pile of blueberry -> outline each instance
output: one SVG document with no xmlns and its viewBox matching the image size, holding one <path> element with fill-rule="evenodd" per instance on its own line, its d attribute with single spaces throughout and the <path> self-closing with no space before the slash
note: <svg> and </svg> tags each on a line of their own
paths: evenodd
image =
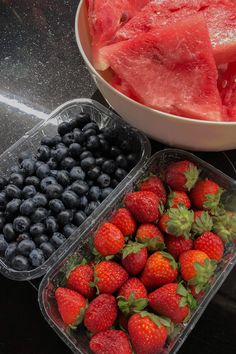
<svg viewBox="0 0 236 354">
<path fill-rule="evenodd" d="M 53 137 L 45 136 L 42 139 L 36 155 L 28 152 L 21 153 L 18 160 L 19 164 L 13 167 L 8 179 L 0 177 L 0 256 L 4 258 L 12 268 L 19 271 L 28 270 L 38 267 L 44 263 L 52 254 L 97 207 L 112 191 L 137 162 L 137 155 L 130 150 L 132 148 L 128 140 L 121 136 L 119 130 L 106 127 L 100 130 L 96 123 L 92 121 L 89 115 L 85 113 L 81 113 L 68 122 L 62 122 L 58 127 L 58 135 Z"/>
</svg>

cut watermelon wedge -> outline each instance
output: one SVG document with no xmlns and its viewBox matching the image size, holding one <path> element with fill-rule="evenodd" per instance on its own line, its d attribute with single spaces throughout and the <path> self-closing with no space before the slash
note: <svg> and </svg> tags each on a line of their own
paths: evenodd
<svg viewBox="0 0 236 354">
<path fill-rule="evenodd" d="M 89 0 L 88 20 L 89 24 L 90 32 L 92 39 L 93 52 L 94 60 L 94 64 L 95 68 L 101 70 L 103 69 L 100 64 L 99 53 L 100 48 L 110 43 L 113 39 L 115 32 L 120 28 L 139 11 L 143 6 L 147 4 L 149 0 Z"/>
<path fill-rule="evenodd" d="M 225 107 L 227 115 L 228 120 L 231 121 L 236 121 L 236 62 L 232 63 L 231 63 L 224 69 L 219 70 L 219 74 L 218 85 L 223 104 Z"/>
<path fill-rule="evenodd" d="M 139 99 L 135 94 L 131 88 L 128 84 L 127 82 L 126 82 L 120 78 L 115 74 L 114 74 L 112 79 L 110 82 L 110 83 L 112 86 L 123 94 L 132 99 L 141 103 Z"/>
<path fill-rule="evenodd" d="M 117 43 L 106 47 L 101 50 L 103 56 L 111 67 L 120 78 L 129 84 L 132 90 L 142 103 L 148 106 L 170 113 L 187 117 L 205 120 L 222 121 L 222 105 L 217 86 L 217 71 L 209 38 L 208 30 L 202 15 L 190 16 L 185 20 L 172 25 L 167 26 L 157 34 L 151 32 L 140 35 L 133 39 Z"/>
</svg>

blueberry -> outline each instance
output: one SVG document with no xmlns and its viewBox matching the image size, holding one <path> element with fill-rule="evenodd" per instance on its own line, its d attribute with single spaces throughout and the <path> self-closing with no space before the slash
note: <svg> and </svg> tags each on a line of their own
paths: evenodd
<svg viewBox="0 0 236 354">
<path fill-rule="evenodd" d="M 125 155 L 121 154 L 117 156 L 116 159 L 117 166 L 123 169 L 126 169 L 128 166 L 128 161 Z"/>
<path fill-rule="evenodd" d="M 28 158 L 24 160 L 21 163 L 21 167 L 23 170 L 25 174 L 25 175 L 30 176 L 28 175 L 33 175 L 35 171 L 35 160 L 31 158 Z"/>
<path fill-rule="evenodd" d="M 117 181 L 119 180 L 113 179 L 111 180 L 111 184 L 110 184 L 112 188 L 116 188 L 116 186 L 121 182 Z"/>
<path fill-rule="evenodd" d="M 30 265 L 28 260 L 25 256 L 19 255 L 15 255 L 11 260 L 11 264 L 12 268 L 18 271 L 26 271 L 30 269 Z"/>
<path fill-rule="evenodd" d="M 81 196 L 85 195 L 88 192 L 89 188 L 88 184 L 84 181 L 82 180 L 78 180 L 74 182 L 71 186 L 71 190 L 77 194 L 77 195 Z"/>
<path fill-rule="evenodd" d="M 57 214 L 66 209 L 65 208 L 65 207 L 62 201 L 58 199 L 52 199 L 51 201 L 50 199 L 49 206 L 53 214 Z"/>
<path fill-rule="evenodd" d="M 44 242 L 40 244 L 40 248 L 43 252 L 45 259 L 47 259 L 54 253 L 55 249 L 51 243 L 49 242 Z"/>
<path fill-rule="evenodd" d="M 31 219 L 33 223 L 39 223 L 43 221 L 47 218 L 48 214 L 48 211 L 44 208 L 40 207 L 36 209 L 35 212 L 31 215 Z"/>
<path fill-rule="evenodd" d="M 85 214 L 88 216 L 98 207 L 100 203 L 96 201 L 91 201 L 87 206 L 85 209 Z"/>
<path fill-rule="evenodd" d="M 103 164 L 106 160 L 104 157 L 98 157 L 100 158 L 96 158 L 96 165 L 98 166 L 102 166 Z"/>
<path fill-rule="evenodd" d="M 35 170 L 37 170 L 37 168 L 45 164 L 43 161 L 36 161 L 35 164 Z"/>
<path fill-rule="evenodd" d="M 19 216 L 15 218 L 13 222 L 13 227 L 16 232 L 21 234 L 22 233 L 23 233 L 29 229 L 31 223 L 29 218 L 24 216 Z"/>
<path fill-rule="evenodd" d="M 93 157 L 93 155 L 90 151 L 86 150 L 84 150 L 80 155 L 80 157 L 79 157 L 81 161 L 89 157 Z"/>
<path fill-rule="evenodd" d="M 45 221 L 46 230 L 49 235 L 50 233 L 50 235 L 57 231 L 58 231 L 58 225 L 56 220 L 55 217 L 51 216 L 49 216 Z"/>
<path fill-rule="evenodd" d="M 38 236 L 37 235 L 34 239 L 35 244 L 38 246 L 45 242 L 48 242 L 49 240 L 48 236 L 44 234 Z"/>
<path fill-rule="evenodd" d="M 4 235 L 0 234 L 0 256 L 3 256 L 8 246 L 8 244 L 4 237 Z"/>
<path fill-rule="evenodd" d="M 61 185 L 57 184 L 52 184 L 47 187 L 46 194 L 49 199 L 56 199 L 60 197 L 63 191 L 63 187 Z"/>
<path fill-rule="evenodd" d="M 62 234 L 58 232 L 54 233 L 50 240 L 51 244 L 57 249 L 58 248 L 66 241 L 66 237 Z"/>
<path fill-rule="evenodd" d="M 0 210 L 4 211 L 7 204 L 6 194 L 5 192 L 1 192 L 0 195 Z"/>
<path fill-rule="evenodd" d="M 31 158 L 32 156 L 32 152 L 27 150 L 22 152 L 21 152 L 18 157 L 18 162 L 20 163 L 24 160 L 28 158 Z"/>
<path fill-rule="evenodd" d="M 129 140 L 125 139 L 122 139 L 120 146 L 120 147 L 123 151 L 125 153 L 130 153 L 132 148 L 132 145 L 131 145 Z"/>
<path fill-rule="evenodd" d="M 77 126 L 77 122 L 76 118 L 72 118 L 74 119 L 71 119 L 69 123 L 70 123 L 72 130 L 76 128 Z"/>
<path fill-rule="evenodd" d="M 62 136 L 63 136 L 68 133 L 71 132 L 72 128 L 71 124 L 69 123 L 71 122 L 63 122 L 59 124 L 58 129 L 58 133 Z"/>
<path fill-rule="evenodd" d="M 71 235 L 77 228 L 75 225 L 71 224 L 66 224 L 68 225 L 65 225 L 63 229 L 63 233 L 66 238 L 69 238 Z"/>
<path fill-rule="evenodd" d="M 127 174 L 127 172 L 125 170 L 121 168 L 117 168 L 114 175 L 118 181 L 120 181 L 124 179 Z"/>
<path fill-rule="evenodd" d="M 87 185 L 88 183 L 89 188 L 93 186 L 95 182 L 94 180 L 87 180 Z"/>
<path fill-rule="evenodd" d="M 91 122 L 87 123 L 87 124 L 83 126 L 82 131 L 84 132 L 91 129 L 95 130 L 97 132 L 99 131 L 99 127 L 98 127 L 97 123 L 93 122 Z"/>
<path fill-rule="evenodd" d="M 3 228 L 3 233 L 6 241 L 9 242 L 15 241 L 16 237 L 16 234 L 12 224 L 11 223 L 7 223 Z"/>
<path fill-rule="evenodd" d="M 6 223 L 12 223 L 12 222 L 18 213 L 14 214 L 10 213 L 9 211 L 5 211 L 4 215 L 5 217 Z"/>
<path fill-rule="evenodd" d="M 29 256 L 30 252 L 34 249 L 36 248 L 36 246 L 34 242 L 34 241 L 27 239 L 26 240 L 22 240 L 22 241 L 18 243 L 17 250 L 18 253 L 24 256 Z"/>
<path fill-rule="evenodd" d="M 10 169 L 11 174 L 14 173 L 18 173 L 22 175 L 24 175 L 24 171 L 22 170 L 20 166 L 16 165 L 13 165 Z"/>
<path fill-rule="evenodd" d="M 60 164 L 61 168 L 69 171 L 76 165 L 76 162 L 74 158 L 70 157 L 65 157 L 61 162 Z"/>
<path fill-rule="evenodd" d="M 79 226 L 86 220 L 87 216 L 83 211 L 77 211 L 79 212 L 75 213 L 73 221 L 74 221 L 75 225 Z"/>
<path fill-rule="evenodd" d="M 16 173 L 13 173 L 10 175 L 9 182 L 21 188 L 23 186 L 24 182 L 24 176 L 22 174 L 18 173 L 14 172 Z"/>
<path fill-rule="evenodd" d="M 37 223 L 33 224 L 30 228 L 30 233 L 32 237 L 36 237 L 42 235 L 45 231 L 45 227 L 43 223 Z"/>
<path fill-rule="evenodd" d="M 62 139 L 60 135 L 55 135 L 52 139 L 52 145 L 55 146 L 61 142 L 62 142 Z"/>
<path fill-rule="evenodd" d="M 5 189 L 6 197 L 11 199 L 16 198 L 17 198 L 17 199 L 21 197 L 21 190 L 17 186 L 12 184 L 8 184 Z"/>
<path fill-rule="evenodd" d="M 70 183 L 70 176 L 68 172 L 69 171 L 63 170 L 59 170 L 57 174 L 57 177 L 56 178 L 58 183 L 62 185 L 63 186 L 68 186 Z M 77 167 L 73 167 L 71 171 L 75 168 Z"/>
<path fill-rule="evenodd" d="M 54 143 L 53 138 L 48 136 L 44 136 L 41 140 L 41 144 L 44 145 L 46 145 L 50 147 L 53 147 Z"/>
<path fill-rule="evenodd" d="M 100 141 L 99 137 L 95 135 L 92 135 L 88 137 L 86 145 L 88 149 L 94 151 L 100 148 Z"/>
<path fill-rule="evenodd" d="M 17 243 L 15 242 L 13 242 L 9 244 L 6 249 L 5 252 L 4 256 L 7 261 L 10 261 L 17 253 Z"/>
<path fill-rule="evenodd" d="M 47 198 L 44 194 L 40 193 L 36 193 L 36 194 L 32 199 L 36 208 L 41 207 L 42 207 L 46 206 L 48 202 Z"/>
<path fill-rule="evenodd" d="M 86 157 L 88 158 L 83 158 L 85 159 L 81 160 L 81 166 L 84 171 L 87 171 L 92 168 L 96 165 L 96 161 L 95 158 L 91 157 Z"/>
<path fill-rule="evenodd" d="M 61 225 L 65 225 L 71 222 L 73 218 L 73 214 L 71 210 L 65 210 L 58 214 L 57 219 L 58 223 Z"/>
<path fill-rule="evenodd" d="M 49 177 L 50 176 L 54 178 L 57 178 L 58 171 L 56 168 L 55 170 L 51 170 L 50 173 Z"/>
<path fill-rule="evenodd" d="M 98 185 L 102 188 L 104 188 L 109 187 L 111 179 L 109 175 L 104 173 L 100 175 L 97 180 Z"/>
<path fill-rule="evenodd" d="M 96 180 L 99 176 L 101 172 L 101 170 L 99 166 L 96 166 L 92 168 L 87 172 L 87 177 L 92 180 Z"/>
<path fill-rule="evenodd" d="M 120 129 L 117 127 L 113 128 L 115 127 L 105 127 L 101 129 L 101 131 L 105 138 L 106 139 L 110 142 L 114 142 L 118 138 L 120 133 Z"/>
<path fill-rule="evenodd" d="M 110 151 L 110 156 L 113 158 L 115 158 L 122 153 L 120 148 L 116 146 L 111 146 Z"/>
<path fill-rule="evenodd" d="M 35 249 L 30 253 L 29 258 L 33 267 L 38 267 L 44 263 L 45 261 L 45 260 L 42 250 L 41 250 L 37 248 Z"/>
<path fill-rule="evenodd" d="M 48 165 L 44 163 L 42 164 L 37 168 L 36 172 L 37 178 L 38 176 L 41 180 L 42 179 L 48 176 L 50 172 L 50 169 Z"/>
<path fill-rule="evenodd" d="M 20 233 L 16 240 L 18 243 L 24 240 L 30 240 L 31 238 L 29 234 L 30 233 L 22 233 L 21 235 Z"/>
<path fill-rule="evenodd" d="M 97 186 L 92 186 L 94 187 L 91 187 L 88 193 L 88 199 L 91 201 L 98 201 L 100 197 L 101 193 L 101 189 Z"/>
<path fill-rule="evenodd" d="M 52 170 L 57 169 L 57 163 L 55 159 L 56 158 L 51 157 L 48 161 L 47 163 L 50 169 Z"/>
<path fill-rule="evenodd" d="M 6 220 L 5 216 L 4 215 L 0 215 L 0 232 L 2 230 L 5 224 Z"/>
<path fill-rule="evenodd" d="M 84 180 L 85 178 L 85 173 L 81 167 L 80 166 L 76 166 L 72 168 L 70 172 L 70 176 L 72 180 Z"/>
<path fill-rule="evenodd" d="M 38 188 L 40 183 L 40 179 L 38 177 L 34 176 L 30 176 L 26 178 L 25 181 L 25 185 L 32 185 L 36 188 Z"/>
<path fill-rule="evenodd" d="M 24 187 L 22 191 L 22 194 L 23 198 L 28 199 L 26 198 L 31 198 L 35 196 L 37 192 L 34 186 L 32 185 L 28 185 Z"/>
<path fill-rule="evenodd" d="M 73 143 L 69 146 L 69 150 L 70 156 L 71 156 L 75 158 L 78 158 L 81 152 L 81 148 L 82 149 L 80 144 L 78 143 Z"/>
<path fill-rule="evenodd" d="M 67 146 L 68 146 L 73 143 L 74 143 L 74 135 L 71 131 L 70 133 L 65 134 L 62 139 L 63 143 Z"/>
<path fill-rule="evenodd" d="M 95 129 L 89 128 L 91 129 L 88 129 L 84 131 L 83 130 L 83 134 L 86 140 L 91 136 L 96 136 L 96 132 L 97 133 Z"/>
<path fill-rule="evenodd" d="M 25 199 L 27 200 L 23 201 L 20 207 L 20 213 L 23 215 L 29 216 L 29 215 L 33 214 L 36 208 L 34 203 L 33 199 Z"/>
<path fill-rule="evenodd" d="M 102 152 L 106 154 L 108 154 L 110 150 L 110 146 L 109 142 L 105 139 L 100 138 L 100 148 L 101 152 Z"/>
<path fill-rule="evenodd" d="M 21 204 L 21 200 L 19 199 L 12 199 L 6 206 L 6 212 L 10 214 L 14 214 L 17 213 Z"/>
<path fill-rule="evenodd" d="M 44 178 L 43 178 L 40 184 L 41 190 L 45 193 L 50 185 L 56 185 L 57 183 L 57 181 L 55 177 L 49 176 Z"/>
<path fill-rule="evenodd" d="M 37 154 L 36 156 L 38 160 L 46 162 L 49 160 L 51 154 L 50 149 L 47 145 L 41 145 L 38 149 Z"/>
<path fill-rule="evenodd" d="M 134 153 L 132 153 L 128 155 L 127 158 L 128 164 L 130 168 L 134 167 L 138 160 L 138 156 Z"/>
<path fill-rule="evenodd" d="M 76 208 L 79 206 L 79 199 L 76 193 L 72 191 L 65 191 L 62 195 L 62 200 L 64 204 L 66 207 L 71 209 Z"/>
<path fill-rule="evenodd" d="M 107 198 L 108 196 L 113 190 L 112 188 L 108 187 L 109 188 L 105 188 L 101 190 L 101 192 L 100 196 L 101 200 L 103 200 Z"/>
<path fill-rule="evenodd" d="M 56 150 L 52 151 L 52 156 L 53 158 L 57 163 L 62 161 L 63 159 L 67 157 L 68 153 L 68 149 L 65 145 L 65 147 L 61 146 L 63 147 L 58 147 Z"/>
<path fill-rule="evenodd" d="M 107 160 L 103 163 L 102 168 L 103 172 L 110 175 L 114 173 L 116 168 L 116 164 L 114 160 Z"/>
<path fill-rule="evenodd" d="M 79 129 L 75 128 L 73 131 L 74 139 L 75 143 L 77 143 L 82 144 L 85 140 L 85 138 L 83 132 Z"/>
<path fill-rule="evenodd" d="M 80 199 L 80 201 L 79 205 L 82 210 L 83 210 L 87 207 L 88 203 L 88 200 L 86 196 L 82 196 Z"/>
<path fill-rule="evenodd" d="M 81 112 L 83 113 L 78 114 L 77 118 L 76 116 L 77 126 L 80 128 L 82 128 L 87 124 L 91 122 L 91 119 L 88 113 L 87 113 Z"/>
</svg>

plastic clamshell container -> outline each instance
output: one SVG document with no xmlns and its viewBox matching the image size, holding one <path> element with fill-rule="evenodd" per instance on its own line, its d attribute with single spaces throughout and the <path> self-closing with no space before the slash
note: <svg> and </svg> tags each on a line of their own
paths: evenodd
<svg viewBox="0 0 236 354">
<path fill-rule="evenodd" d="M 118 208 L 125 194 L 135 189 L 139 180 L 148 172 L 161 172 L 171 162 L 186 159 L 192 161 L 199 166 L 202 171 L 202 176 L 211 178 L 217 182 L 225 190 L 221 200 L 227 209 L 232 211 L 236 209 L 236 181 L 227 176 L 217 169 L 190 153 L 181 150 L 173 149 L 167 149 L 156 153 L 150 159 L 130 180 L 124 188 L 119 190 L 115 198 L 107 203 L 97 220 L 80 234 L 80 238 L 72 245 L 63 256 L 50 270 L 45 276 L 40 285 L 39 292 L 39 304 L 42 312 L 45 318 L 50 325 L 74 353 L 90 354 L 89 343 L 83 327 L 79 327 L 76 331 L 70 329 L 63 322 L 59 314 L 54 297 L 54 292 L 61 280 L 63 276 L 68 269 L 72 260 L 78 260 L 78 262 L 84 257 L 91 258 L 90 247 L 91 239 L 102 222 L 108 220 L 114 210 Z M 227 248 L 224 256 L 222 260 L 219 264 L 216 272 L 210 283 L 210 288 L 206 294 L 201 298 L 198 306 L 187 323 L 182 325 L 180 333 L 166 347 L 161 354 L 176 354 L 187 337 L 196 324 L 208 304 L 236 264 L 236 244 L 230 244 Z"/>
<path fill-rule="evenodd" d="M 90 99 L 75 99 L 65 103 L 52 112 L 46 121 L 40 123 L 27 133 L 0 156 L 1 175 L 8 176 L 13 165 L 17 164 L 19 153 L 26 151 L 36 152 L 39 146 L 41 138 L 46 135 L 53 136 L 57 134 L 57 128 L 60 123 L 64 121 L 68 121 L 79 113 L 83 112 L 91 114 L 91 119 L 99 125 L 99 128 L 108 127 L 120 129 L 121 136 L 128 140 L 133 149 L 139 156 L 139 161 L 127 175 L 104 201 L 98 207 L 75 231 L 46 261 L 43 265 L 34 269 L 27 271 L 17 271 L 11 268 L 3 258 L 0 258 L 0 273 L 6 277 L 14 280 L 23 281 L 38 278 L 45 274 L 46 272 L 67 249 L 70 243 L 76 238 L 83 234 L 92 221 L 96 220 L 105 205 L 110 203 L 115 196 L 142 167 L 150 156 L 151 150 L 149 140 L 141 133 L 137 129 L 133 128 L 113 112 L 95 101 Z"/>
</svg>

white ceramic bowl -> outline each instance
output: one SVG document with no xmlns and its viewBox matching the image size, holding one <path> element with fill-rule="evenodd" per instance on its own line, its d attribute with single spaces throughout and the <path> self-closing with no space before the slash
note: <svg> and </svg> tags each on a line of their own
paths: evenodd
<svg viewBox="0 0 236 354">
<path fill-rule="evenodd" d="M 192 150 L 205 151 L 219 151 L 232 149 L 236 149 L 236 122 L 210 122 L 180 117 L 152 109 L 136 102 L 122 94 L 111 86 L 106 80 L 104 75 L 95 70 L 92 64 L 92 60 L 91 41 L 89 33 L 87 17 L 87 11 L 85 1 L 81 0 L 77 10 L 75 22 L 75 30 L 77 43 L 81 54 L 87 66 L 90 73 L 99 89 L 106 100 L 115 111 L 125 120 L 135 127 L 146 133 L 149 137 L 171 146 Z"/>
</svg>

